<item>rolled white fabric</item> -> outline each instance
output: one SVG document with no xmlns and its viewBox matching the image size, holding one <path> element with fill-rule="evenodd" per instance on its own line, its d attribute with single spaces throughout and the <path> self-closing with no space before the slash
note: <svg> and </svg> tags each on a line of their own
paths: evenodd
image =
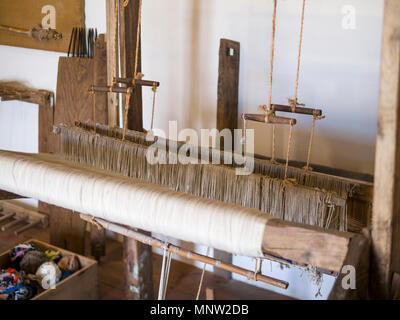
<svg viewBox="0 0 400 320">
<path fill-rule="evenodd" d="M 94 169 L 73 163 L 60 160 L 54 156 L 25 154 L 4 151 L 0 151 L 0 189 L 45 202 L 68 209 L 132 227 L 195 243 L 201 244 L 236 254 L 262 258 L 262 243 L 266 222 L 273 217 L 257 210 L 205 199 L 182 193 L 171 191 L 166 188 Z"/>
</svg>

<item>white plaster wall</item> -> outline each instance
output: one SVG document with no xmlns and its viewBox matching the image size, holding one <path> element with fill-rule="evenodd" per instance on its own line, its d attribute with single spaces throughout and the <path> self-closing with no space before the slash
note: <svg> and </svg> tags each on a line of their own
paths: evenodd
<svg viewBox="0 0 400 320">
<path fill-rule="evenodd" d="M 180 128 L 192 127 L 196 129 L 216 127 L 216 112 L 219 38 L 227 38 L 241 42 L 241 56 L 239 106 L 240 112 L 257 112 L 258 105 L 267 103 L 267 75 L 269 71 L 269 49 L 271 38 L 272 1 L 246 0 L 143 0 L 143 71 L 147 79 L 158 79 L 161 83 L 157 99 L 156 127 L 167 130 L 169 120 L 177 120 Z M 383 0 L 307 0 L 299 96 L 300 101 L 310 106 L 321 106 L 328 118 L 318 123 L 312 162 L 324 165 L 366 173 L 373 173 L 379 87 L 380 48 L 383 10 Z M 286 99 L 293 96 L 294 89 L 301 5 L 301 0 L 278 0 L 278 10 L 273 98 L 273 103 L 286 103 Z M 33 87 L 55 91 L 56 86 L 58 58 L 60 54 L 14 47 L 0 46 L 0 80 L 17 80 Z M 37 106 L 16 102 L 1 102 L 0 107 L 0 148 L 19 151 L 37 152 Z M 276 264 L 266 263 L 263 269 L 264 273 L 290 281 L 291 285 L 285 293 L 298 298 L 313 299 L 317 289 L 308 279 L 306 274 L 298 270 L 283 270 Z M 86 27 L 97 27 L 100 33 L 106 31 L 105 0 L 86 0 Z M 300 117 L 294 133 L 295 145 L 291 158 L 305 161 L 308 135 L 312 120 Z M 256 124 L 250 124 L 256 131 L 256 153 L 270 155 L 270 128 Z M 342 26 L 342 8 L 346 5 L 354 6 L 356 15 L 356 29 L 346 31 Z M 151 90 L 144 90 L 144 117 L 145 127 L 149 127 L 151 111 Z M 286 145 L 287 129 L 278 129 L 278 156 L 284 158 Z M 333 282 L 333 278 L 327 277 L 322 288 L 322 298 L 326 298 Z M 255 266 L 251 260 L 236 256 L 234 262 L 251 269 Z"/>
</svg>

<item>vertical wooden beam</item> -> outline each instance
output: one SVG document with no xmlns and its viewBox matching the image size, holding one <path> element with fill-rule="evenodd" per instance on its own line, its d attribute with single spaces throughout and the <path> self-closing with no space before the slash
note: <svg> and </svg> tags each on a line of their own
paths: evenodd
<svg viewBox="0 0 400 320">
<path fill-rule="evenodd" d="M 232 131 L 238 127 L 238 100 L 239 78 L 240 56 L 240 43 L 230 40 L 222 39 L 220 40 L 219 61 L 218 96 L 217 109 L 217 129 L 220 131 L 227 128 Z M 214 250 L 214 258 L 228 263 L 232 263 L 232 254 L 218 250 Z M 232 279 L 232 274 L 229 272 L 218 268 L 214 268 L 214 273 L 219 276 L 228 279 Z M 221 149 L 225 145 L 221 139 Z"/>
<path fill-rule="evenodd" d="M 93 55 L 94 63 L 93 68 L 94 76 L 93 74 L 94 85 L 99 86 L 106 86 L 108 78 L 107 75 L 107 51 L 105 39 L 105 34 L 100 34 L 94 46 L 94 57 Z M 91 241 L 91 254 L 99 261 L 101 256 L 105 256 L 106 250 L 106 233 L 105 229 L 99 229 L 92 224 L 90 233 Z M 103 110 L 98 115 L 96 114 L 96 122 L 107 124 L 109 112 L 108 111 L 108 94 L 100 93 L 96 93 L 96 109 Z"/>
<path fill-rule="evenodd" d="M 400 2 L 396 0 L 385 0 L 382 54 L 380 98 L 379 107 L 379 118 L 376 148 L 375 169 L 375 179 L 372 222 L 372 251 L 371 268 L 372 272 L 371 279 L 371 292 L 377 298 L 389 298 L 391 287 L 393 271 L 400 271 L 400 214 L 399 210 L 400 196 L 400 86 Z"/>
<path fill-rule="evenodd" d="M 108 85 L 112 85 L 114 76 L 113 71 L 114 67 L 117 71 L 119 70 L 118 47 L 115 43 L 115 4 L 120 0 L 106 0 L 106 7 L 107 29 L 106 39 L 107 47 L 107 81 Z M 119 126 L 119 98 L 118 94 L 108 94 L 108 124 L 111 126 Z M 114 45 L 116 49 L 116 56 L 114 53 Z"/>
<path fill-rule="evenodd" d="M 120 29 L 121 71 L 122 77 L 127 77 L 132 78 L 134 76 L 136 53 L 136 46 L 139 45 L 138 65 L 137 72 L 141 72 L 141 40 L 139 40 L 139 44 L 136 43 L 137 37 L 138 14 L 139 8 L 139 0 L 130 0 L 128 5 L 125 7 L 121 7 L 120 12 Z M 143 131 L 142 93 L 142 89 L 139 85 L 135 90 L 130 100 L 130 104 L 128 116 L 128 128 L 134 130 Z M 125 97 L 123 97 L 123 105 L 125 108 Z"/>
<path fill-rule="evenodd" d="M 154 288 L 152 276 L 152 250 L 151 246 L 145 245 L 131 239 L 124 237 L 124 248 L 125 286 L 125 292 L 128 299 L 154 299 Z M 136 53 L 136 46 L 139 45 L 138 68 L 139 73 L 141 70 L 141 58 L 140 41 L 136 44 L 139 6 L 139 0 L 130 0 L 128 6 L 120 8 L 120 26 L 121 58 L 121 73 L 123 77 L 133 77 L 134 73 Z M 127 124 L 129 129 L 139 131 L 143 131 L 142 94 L 141 86 L 135 89 L 131 98 Z"/>
</svg>

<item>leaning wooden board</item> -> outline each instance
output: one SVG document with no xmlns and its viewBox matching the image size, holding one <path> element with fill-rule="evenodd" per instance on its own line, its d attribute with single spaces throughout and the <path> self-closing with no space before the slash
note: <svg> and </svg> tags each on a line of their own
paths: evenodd
<svg viewBox="0 0 400 320">
<path fill-rule="evenodd" d="M 81 269 L 69 277 L 56 284 L 56 288 L 52 290 L 46 290 L 33 298 L 32 300 L 94 300 L 98 299 L 98 277 L 97 262 L 84 256 L 78 255 L 74 253 L 48 244 L 37 240 L 26 241 L 33 244 L 38 248 L 44 251 L 47 250 L 59 251 L 62 256 L 66 256 L 73 255 L 77 256 L 81 266 Z M 2 269 L 10 266 L 10 249 L 0 255 L 0 269 Z"/>
<path fill-rule="evenodd" d="M 87 91 L 93 83 L 107 85 L 102 81 L 106 81 L 107 67 L 105 63 L 95 63 L 95 59 L 81 58 L 72 58 L 62 57 L 59 59 L 56 104 L 54 112 L 54 123 L 58 124 L 60 123 L 71 125 L 77 120 L 85 121 L 93 119 L 93 96 Z M 52 244 L 81 254 L 84 252 L 84 240 L 86 228 L 86 223 L 80 219 L 79 215 L 68 210 L 49 205 L 40 201 L 39 206 L 40 211 L 49 214 L 51 227 L 50 234 L 50 240 Z M 106 95 L 96 95 L 96 121 L 102 123 L 107 123 Z M 59 141 L 55 135 L 49 141 L 49 149 L 51 153 L 59 153 Z M 105 50 L 105 44 L 102 45 L 98 43 L 95 48 Z M 98 42 L 104 41 L 104 36 L 100 36 Z M 104 54 L 100 54 L 101 59 L 105 61 Z M 94 70 L 100 68 L 104 68 L 104 70 Z"/>
<path fill-rule="evenodd" d="M 35 26 L 41 24 L 45 27 L 49 26 L 62 34 L 62 39 L 58 40 L 42 41 L 32 39 L 25 35 L 12 33 L 7 31 L 0 31 L 0 44 L 36 49 L 55 51 L 62 52 L 67 52 L 69 43 L 69 38 L 73 27 L 83 27 L 85 23 L 85 0 L 0 0 L 0 24 L 8 26 L 31 30 Z"/>
</svg>

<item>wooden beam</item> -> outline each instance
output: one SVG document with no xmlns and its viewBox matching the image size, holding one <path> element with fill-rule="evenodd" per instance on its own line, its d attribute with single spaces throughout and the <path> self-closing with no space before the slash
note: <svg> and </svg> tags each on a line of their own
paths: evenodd
<svg viewBox="0 0 400 320">
<path fill-rule="evenodd" d="M 323 269 L 336 272 L 340 272 L 347 253 L 350 240 L 353 234 L 342 232 L 326 230 L 322 228 L 299 224 L 276 219 L 272 219 L 267 223 L 264 234 L 263 244 L 262 248 L 264 253 L 289 260 L 296 264 L 305 265 L 309 264 Z"/>
<path fill-rule="evenodd" d="M 368 238 L 361 234 L 352 237 L 349 247 L 343 266 L 350 267 L 349 271 L 343 270 L 347 272 L 340 272 L 336 280 L 328 299 L 331 300 L 357 300 L 361 299 L 364 300 L 368 299 L 369 271 L 369 258 L 370 246 Z M 351 272 L 355 271 L 355 288 L 348 288 L 343 286 L 343 284 L 348 284 L 345 277 L 351 276 Z"/>
<path fill-rule="evenodd" d="M 25 198 L 25 197 L 11 193 L 8 192 L 3 190 L 0 190 L 0 200 L 9 200 L 16 199 Z"/>
<path fill-rule="evenodd" d="M 217 117 L 217 128 L 220 132 L 225 129 L 230 129 L 233 135 L 233 130 L 238 128 L 238 100 L 240 60 L 240 43 L 238 42 L 226 39 L 220 39 L 219 58 L 218 83 Z M 232 254 L 218 250 L 214 250 L 214 258 L 228 263 L 232 263 Z M 216 275 L 225 279 L 232 279 L 232 274 L 231 272 L 214 267 L 214 272 Z M 221 148 L 223 148 L 225 142 L 221 141 Z"/>
<path fill-rule="evenodd" d="M 134 76 L 136 53 L 136 46 L 139 45 L 138 64 L 137 72 L 141 72 L 141 40 L 137 45 L 136 41 L 137 37 L 138 14 L 139 8 L 139 0 L 130 0 L 128 5 L 120 8 L 120 39 L 121 61 L 121 74 L 122 78 L 130 78 Z M 131 129 L 139 131 L 143 131 L 142 90 L 142 89 L 139 85 L 134 91 L 131 97 L 127 123 L 128 129 Z M 123 104 L 125 107 L 125 96 L 123 96 Z"/>
<path fill-rule="evenodd" d="M 400 138 L 400 18 L 400 2 L 396 0 L 385 0 L 384 7 L 384 19 L 382 53 L 378 130 L 376 146 L 375 171 L 375 179 L 372 222 L 371 292 L 377 298 L 389 298 L 391 289 L 393 271 L 400 272 Z"/>
<path fill-rule="evenodd" d="M 105 34 L 100 34 L 94 46 L 94 54 L 93 58 L 94 60 L 93 73 L 94 85 L 107 86 L 107 52 L 105 38 Z M 105 256 L 106 252 L 106 234 L 104 229 L 92 228 L 90 233 L 91 241 L 91 254 L 98 260 L 100 260 L 100 257 Z M 96 94 L 96 109 L 100 110 L 100 119 L 97 118 L 97 111 L 96 114 L 96 122 L 105 123 L 106 125 L 109 119 L 108 104 L 108 95 L 105 93 Z"/>
<path fill-rule="evenodd" d="M 132 239 L 125 237 L 123 250 L 125 267 L 125 292 L 128 299 L 147 299 L 151 300 L 154 299 L 154 286 L 152 276 L 152 247 L 140 243 Z M 121 74 L 122 78 L 134 77 L 135 62 L 136 54 L 136 46 L 139 46 L 138 67 L 137 71 L 141 72 L 141 45 L 136 40 L 138 22 L 139 0 L 130 0 L 128 6 L 120 8 L 120 33 L 121 67 Z M 130 104 L 127 123 L 128 129 L 139 131 L 143 131 L 142 93 L 142 89 L 139 85 L 134 91 L 130 100 Z"/>
</svg>

